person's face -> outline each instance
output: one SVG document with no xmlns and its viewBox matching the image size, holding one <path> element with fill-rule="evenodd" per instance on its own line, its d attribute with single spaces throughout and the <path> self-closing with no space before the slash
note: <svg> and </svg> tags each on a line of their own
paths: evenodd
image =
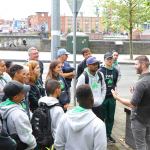
<svg viewBox="0 0 150 150">
<path fill-rule="evenodd" d="M 6 66 L 4 61 L 1 61 L 0 64 L 0 74 L 3 74 L 3 72 L 6 72 Z"/>
<path fill-rule="evenodd" d="M 142 67 L 142 63 L 141 65 L 137 59 L 135 62 L 135 66 L 136 72 L 137 74 L 141 74 L 143 70 Z"/>
<path fill-rule="evenodd" d="M 105 60 L 105 64 L 106 66 L 111 68 L 113 63 L 113 59 L 114 58 L 110 57 L 106 59 Z"/>
<path fill-rule="evenodd" d="M 25 69 L 23 69 L 21 70 L 16 72 L 16 73 L 14 77 L 15 79 L 16 77 L 16 80 L 24 84 L 26 80 L 26 73 Z"/>
<path fill-rule="evenodd" d="M 31 53 L 29 55 L 29 59 L 32 60 L 36 60 L 36 62 L 39 58 L 39 53 L 37 49 L 32 49 Z"/>
<path fill-rule="evenodd" d="M 28 84 L 30 79 L 30 75 L 29 68 L 25 68 L 26 76 L 25 83 Z"/>
<path fill-rule="evenodd" d="M 62 54 L 63 61 L 67 61 L 68 57 L 67 53 L 66 55 L 65 53 L 63 56 Z"/>
<path fill-rule="evenodd" d="M 61 93 L 61 87 L 60 86 L 56 89 L 57 97 L 59 97 Z"/>
<path fill-rule="evenodd" d="M 115 62 L 118 58 L 119 54 L 116 52 L 114 52 L 113 55 L 113 60 L 115 60 Z"/>
<path fill-rule="evenodd" d="M 62 69 L 62 64 L 60 62 L 53 70 L 54 73 L 59 73 L 57 74 L 61 73 Z"/>
<path fill-rule="evenodd" d="M 91 55 L 91 53 L 92 52 L 88 51 L 84 53 L 83 56 L 85 59 L 89 58 Z"/>
<path fill-rule="evenodd" d="M 88 65 L 89 70 L 92 72 L 96 72 L 98 69 L 98 65 L 99 67 L 98 63 L 96 63 Z"/>
<path fill-rule="evenodd" d="M 25 97 L 25 93 L 23 91 L 21 92 L 12 98 L 14 99 L 16 103 L 20 103 Z"/>
</svg>

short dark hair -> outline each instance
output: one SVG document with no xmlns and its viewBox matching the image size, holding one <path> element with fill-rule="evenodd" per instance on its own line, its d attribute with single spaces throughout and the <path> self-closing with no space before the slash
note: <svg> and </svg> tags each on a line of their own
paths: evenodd
<svg viewBox="0 0 150 150">
<path fill-rule="evenodd" d="M 92 107 L 91 104 L 91 102 L 93 106 L 93 100 L 94 102 L 93 95 L 92 91 L 89 85 L 88 84 L 84 84 L 79 86 L 78 86 L 76 90 L 76 97 L 79 104 L 79 106 L 84 107 L 82 108 L 87 108 L 87 109 Z"/>
<path fill-rule="evenodd" d="M 30 87 L 29 85 L 25 85 L 15 80 L 12 80 L 6 84 L 3 90 L 5 94 L 8 98 L 12 98 L 17 95 L 21 92 L 27 93 L 28 91 L 29 93 Z"/>
<path fill-rule="evenodd" d="M 89 48 L 84 48 L 81 50 L 81 54 L 84 55 L 84 53 L 88 52 L 88 51 L 92 52 L 91 51 Z"/>
<path fill-rule="evenodd" d="M 140 64 L 144 63 L 148 69 L 149 65 L 149 60 L 147 56 L 143 55 L 140 56 L 138 56 L 134 59 L 137 60 L 138 60 Z"/>
<path fill-rule="evenodd" d="M 24 69 L 22 65 L 15 64 L 11 66 L 10 69 L 10 74 L 11 78 L 15 78 L 14 77 L 16 73 L 17 72 Z"/>
<path fill-rule="evenodd" d="M 48 79 L 45 84 L 45 88 L 47 96 L 51 96 L 49 95 L 54 94 L 55 90 L 58 88 L 60 88 L 60 84 L 57 80 L 49 79 Z"/>
</svg>

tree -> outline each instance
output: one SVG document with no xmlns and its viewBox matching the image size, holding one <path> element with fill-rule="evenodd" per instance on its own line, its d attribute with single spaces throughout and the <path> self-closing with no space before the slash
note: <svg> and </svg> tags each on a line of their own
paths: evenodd
<svg viewBox="0 0 150 150">
<path fill-rule="evenodd" d="M 145 0 L 105 0 L 103 4 L 104 9 L 103 10 L 103 14 L 104 26 L 106 27 L 107 31 L 112 31 L 116 32 L 115 30 L 119 28 L 123 28 L 129 32 L 130 44 L 129 43 L 130 51 L 130 59 L 133 59 L 133 54 L 132 37 L 133 29 L 136 28 L 137 28 L 145 22 L 146 22 L 150 21 L 150 3 Z"/>
</svg>

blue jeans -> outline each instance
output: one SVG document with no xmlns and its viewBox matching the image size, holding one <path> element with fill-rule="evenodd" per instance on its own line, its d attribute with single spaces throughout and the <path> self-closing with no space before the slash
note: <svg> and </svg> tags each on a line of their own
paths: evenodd
<svg viewBox="0 0 150 150">
<path fill-rule="evenodd" d="M 136 149 L 139 150 L 150 150 L 150 122 L 146 124 L 143 124 L 140 122 L 135 118 L 132 120 L 131 121 L 131 127 L 133 135 L 135 141 Z"/>
</svg>

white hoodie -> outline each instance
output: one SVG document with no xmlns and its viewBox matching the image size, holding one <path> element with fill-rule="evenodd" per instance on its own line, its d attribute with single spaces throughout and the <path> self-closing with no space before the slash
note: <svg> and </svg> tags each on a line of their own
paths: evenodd
<svg viewBox="0 0 150 150">
<path fill-rule="evenodd" d="M 93 106 L 96 107 L 100 106 L 103 102 L 105 98 L 106 92 L 106 86 L 104 76 L 102 72 L 100 72 L 102 76 L 102 85 L 100 81 L 99 83 L 99 77 L 97 73 L 97 71 L 94 77 L 93 75 L 89 73 L 88 68 L 87 68 L 83 71 L 86 71 L 88 73 L 89 81 L 89 85 L 91 88 L 93 95 L 94 99 L 94 103 Z M 76 87 L 80 86 L 81 85 L 85 84 L 85 76 L 83 73 L 79 76 Z"/>
<path fill-rule="evenodd" d="M 78 106 L 72 110 L 68 111 L 63 117 L 60 122 L 56 132 L 56 135 L 54 145 L 56 149 L 57 150 L 105 150 L 107 149 L 106 130 L 104 122 L 99 119 L 91 110 L 92 109 L 85 109 L 79 106 Z"/>
<path fill-rule="evenodd" d="M 63 109 L 61 109 L 63 108 L 59 106 L 55 106 L 50 109 L 51 121 L 51 128 L 53 137 L 55 140 L 56 129 L 60 121 L 60 120 L 62 117 L 64 113 Z M 49 106 L 54 105 L 54 104 L 59 103 L 58 99 L 57 99 L 53 97 L 43 96 L 45 97 L 40 98 L 38 102 L 39 106 L 41 102 L 46 103 L 48 107 Z"/>
</svg>

